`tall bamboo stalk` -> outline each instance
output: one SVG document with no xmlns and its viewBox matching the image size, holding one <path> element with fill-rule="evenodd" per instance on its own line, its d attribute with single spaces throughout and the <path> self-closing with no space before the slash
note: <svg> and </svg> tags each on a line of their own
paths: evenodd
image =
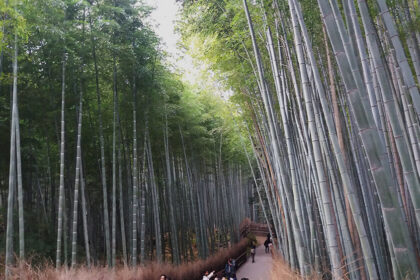
<svg viewBox="0 0 420 280">
<path fill-rule="evenodd" d="M 102 114 L 101 103 L 101 96 L 99 84 L 99 75 L 97 59 L 96 50 L 96 41 L 92 32 L 93 28 L 91 15 L 90 14 L 89 21 L 91 32 L 92 51 L 92 55 L 94 62 L 95 78 L 97 101 L 98 110 L 99 132 L 100 147 L 101 171 L 101 178 L 103 197 L 104 228 L 105 238 L 107 265 L 111 268 L 111 250 L 110 239 L 109 220 L 109 216 L 107 186 L 106 172 L 105 151 L 105 146 L 104 139 Z"/>
<path fill-rule="evenodd" d="M 80 174 L 81 156 L 81 135 L 82 131 L 83 98 L 83 93 L 81 90 L 80 95 L 80 99 L 78 117 L 77 139 L 76 150 L 77 148 L 76 155 L 76 163 L 75 178 L 75 182 L 73 202 L 73 210 L 72 233 L 72 250 L 71 254 L 72 256 L 71 261 L 71 265 L 73 269 L 76 264 L 77 250 L 77 237 L 78 215 L 79 189 L 80 180 L 81 176 Z"/>
<path fill-rule="evenodd" d="M 399 270 L 405 275 L 416 275 L 418 271 L 415 261 L 410 238 L 409 238 L 407 229 L 403 222 L 401 210 L 398 206 L 397 199 L 398 195 L 392 185 L 392 179 L 390 176 L 390 167 L 387 161 L 387 154 L 383 143 L 373 122 L 372 114 L 367 110 L 361 96 L 365 96 L 365 89 L 361 84 L 362 80 L 359 72 L 355 67 L 355 59 L 354 55 L 347 46 L 348 42 L 348 34 L 345 33 L 342 22 L 338 13 L 334 13 L 329 4 L 321 1 L 318 1 L 323 18 L 336 58 L 340 72 L 344 80 L 346 91 L 350 93 L 349 99 L 352 109 L 370 166 L 378 194 L 381 202 L 382 212 L 390 241 L 392 241 L 392 247 L 394 251 Z M 347 75 L 347 73 L 352 73 L 352 75 Z"/>
<path fill-rule="evenodd" d="M 113 128 L 112 161 L 112 224 L 111 228 L 112 236 L 111 244 L 112 248 L 112 256 L 111 265 L 114 269 L 116 261 L 116 219 L 117 221 L 116 212 L 117 212 L 116 205 L 116 192 L 117 184 L 116 179 L 117 181 L 116 175 L 117 177 L 116 170 L 116 143 L 117 107 L 118 102 L 117 97 L 117 74 L 115 57 L 114 56 L 113 69 L 113 98 L 114 102 L 113 115 Z"/>
<path fill-rule="evenodd" d="M 137 164 L 138 160 L 137 155 L 137 117 L 136 86 L 136 81 L 134 76 L 133 83 L 133 169 L 132 202 L 132 226 L 131 257 L 132 257 L 131 262 L 132 267 L 137 265 L 137 208 L 138 204 L 137 193 L 138 182 L 137 178 L 138 178 Z"/>
<path fill-rule="evenodd" d="M 62 94 L 61 103 L 61 130 L 60 153 L 60 174 L 59 189 L 58 212 L 58 223 L 57 238 L 56 259 L 56 268 L 59 268 L 61 263 L 61 253 L 62 231 L 63 215 L 64 193 L 64 169 L 65 161 L 64 163 L 65 155 L 65 59 L 63 59 L 62 66 L 62 89 L 61 96 Z M 65 58 L 64 54 L 62 58 Z"/>
</svg>

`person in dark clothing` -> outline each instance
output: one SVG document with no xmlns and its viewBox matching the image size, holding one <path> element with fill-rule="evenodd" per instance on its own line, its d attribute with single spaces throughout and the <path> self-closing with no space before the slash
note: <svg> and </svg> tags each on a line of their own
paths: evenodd
<svg viewBox="0 0 420 280">
<path fill-rule="evenodd" d="M 225 266 L 225 274 L 228 279 L 232 278 L 235 279 L 236 279 L 236 274 L 235 261 L 231 258 L 230 257 L 226 265 Z"/>
<path fill-rule="evenodd" d="M 252 259 L 252 263 L 256 262 L 255 261 L 256 247 L 254 243 L 253 244 L 252 242 L 250 251 Z"/>
<path fill-rule="evenodd" d="M 264 243 L 265 249 L 265 253 L 268 254 L 269 252 L 269 247 L 270 239 L 267 238 Z"/>
</svg>

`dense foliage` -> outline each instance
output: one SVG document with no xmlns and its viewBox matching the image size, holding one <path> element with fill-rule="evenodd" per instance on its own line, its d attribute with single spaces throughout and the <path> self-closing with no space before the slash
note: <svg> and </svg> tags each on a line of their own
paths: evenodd
<svg viewBox="0 0 420 280">
<path fill-rule="evenodd" d="M 1 214 L 0 247 L 3 253 L 6 240 L 8 190 L 17 184 L 9 185 L 9 159 L 12 105 L 13 61 L 16 37 L 18 54 L 17 90 L 19 115 L 25 231 L 25 248 L 27 256 L 38 255 L 69 264 L 73 253 L 85 259 L 85 253 L 95 264 L 117 258 L 122 262 L 137 262 L 131 256 L 136 248 L 142 262 L 147 260 L 184 261 L 206 256 L 231 242 L 238 240 L 238 226 L 249 210 L 248 201 L 249 189 L 246 161 L 238 134 L 239 118 L 224 100 L 209 90 L 198 89 L 182 82 L 180 76 L 168 68 L 160 40 L 149 25 L 150 7 L 139 1 L 128 0 L 116 1 L 35 0 L 31 1 L 0 1 L 1 24 L 0 91 L 0 192 Z M 60 201 L 60 145 L 64 138 L 64 198 Z M 12 251 L 18 252 L 19 239 L 17 219 L 18 215 L 16 210 Z M 81 160 L 77 159 L 79 110 L 82 110 L 80 138 Z M 107 244 L 109 236 L 116 239 L 116 253 L 111 251 Z M 73 238 L 77 238 L 77 251 L 72 250 Z M 61 241 L 60 252 L 55 246 L 58 235 Z M 61 128 L 62 121 L 66 122 L 63 139 Z M 232 203 L 239 204 L 235 206 L 235 214 L 231 212 Z M 60 106 L 65 99 L 63 113 Z M 64 100 L 61 94 L 64 82 Z M 108 205 L 104 211 L 104 200 Z"/>
<path fill-rule="evenodd" d="M 415 279 L 419 278 L 420 232 L 420 55 L 419 2 L 415 0 L 394 1 L 380 0 L 180 0 L 181 12 L 177 26 L 183 49 L 195 60 L 206 79 L 190 85 L 182 81 L 181 75 L 169 67 L 160 41 L 147 22 L 152 9 L 139 0 L 42 0 L 26 1 L 10 0 L 1 3 L 0 106 L 0 149 L 11 154 L 0 158 L 1 247 L 5 243 L 6 275 L 15 251 L 23 259 L 30 251 L 55 260 L 57 268 L 63 263 L 74 267 L 77 263 L 116 265 L 117 260 L 134 266 L 151 260 L 178 263 L 206 257 L 239 238 L 238 227 L 244 217 L 265 219 L 277 241 L 277 250 L 293 270 L 305 277 L 312 274 L 329 279 Z M 221 89 L 230 97 L 229 103 L 216 94 Z"/>
<path fill-rule="evenodd" d="M 279 238 L 278 249 L 290 266 L 304 277 L 314 272 L 327 279 L 415 279 L 419 277 L 420 176 L 419 134 L 420 96 L 419 1 L 351 0 L 247 0 L 237 1 L 215 0 L 184 0 L 182 16 L 179 26 L 185 47 L 192 56 L 205 63 L 224 85 L 235 93 L 231 100 L 238 104 L 249 129 L 255 153 L 248 157 L 256 159 L 255 185 L 268 200 L 263 200 L 268 220 L 272 220 L 272 229 Z"/>
</svg>

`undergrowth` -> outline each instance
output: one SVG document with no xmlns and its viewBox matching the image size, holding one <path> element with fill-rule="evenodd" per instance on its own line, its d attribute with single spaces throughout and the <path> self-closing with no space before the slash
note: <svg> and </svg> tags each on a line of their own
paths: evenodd
<svg viewBox="0 0 420 280">
<path fill-rule="evenodd" d="M 230 257 L 235 258 L 241 254 L 247 249 L 249 242 L 249 238 L 243 238 L 240 242 L 229 248 L 221 249 L 215 254 L 204 260 L 200 260 L 183 264 L 176 266 L 169 264 L 162 264 L 152 263 L 148 264 L 144 267 L 138 266 L 134 269 L 122 266 L 117 267 L 113 270 L 106 267 L 93 267 L 89 268 L 85 266 L 80 266 L 74 269 L 64 268 L 56 270 L 53 264 L 49 262 L 37 265 L 22 262 L 11 269 L 11 275 L 8 279 L 19 280 L 71 280 L 75 279 L 80 280 L 110 280 L 114 279 L 123 280 L 152 280 L 159 279 L 160 274 L 166 274 L 172 280 L 189 280 L 202 279 L 203 274 L 207 269 L 209 271 L 222 269 L 227 261 Z M 0 279 L 4 279 L 4 275 L 0 275 Z M 4 272 L 4 266 L 0 271 Z"/>
<path fill-rule="evenodd" d="M 303 279 L 301 275 L 290 267 L 287 262 L 284 261 L 279 255 L 275 254 L 274 254 L 273 258 L 271 276 L 270 280 L 299 280 Z M 314 272 L 313 272 L 305 279 L 316 280 L 321 280 L 322 276 Z"/>
</svg>

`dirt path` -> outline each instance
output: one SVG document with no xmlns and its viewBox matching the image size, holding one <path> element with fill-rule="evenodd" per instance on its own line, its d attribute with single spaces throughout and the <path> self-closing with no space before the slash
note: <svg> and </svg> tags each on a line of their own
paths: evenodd
<svg viewBox="0 0 420 280">
<path fill-rule="evenodd" d="M 250 280 L 265 280 L 270 279 L 270 275 L 272 266 L 272 258 L 271 254 L 266 254 L 264 246 L 260 244 L 256 249 L 255 263 L 252 263 L 252 258 L 250 257 L 245 264 L 240 267 L 236 274 L 238 280 L 243 278 L 247 278 Z"/>
</svg>

